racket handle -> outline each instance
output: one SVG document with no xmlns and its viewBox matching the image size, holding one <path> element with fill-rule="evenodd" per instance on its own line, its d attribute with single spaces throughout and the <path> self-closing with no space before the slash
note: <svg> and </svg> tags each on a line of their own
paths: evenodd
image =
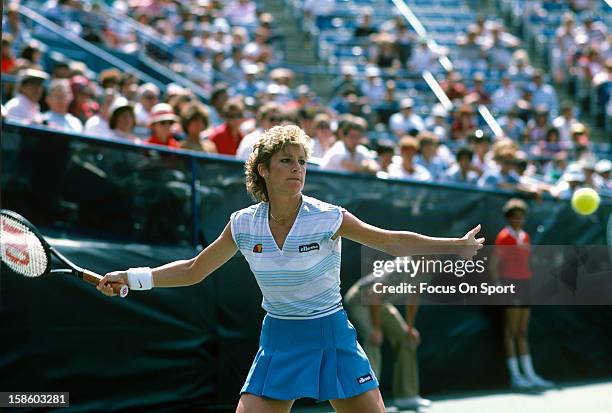
<svg viewBox="0 0 612 413">
<path fill-rule="evenodd" d="M 82 279 L 87 282 L 93 285 L 97 286 L 99 282 L 103 277 L 100 275 L 87 270 L 82 270 Z M 119 283 L 110 283 L 110 285 L 113 290 L 115 294 L 122 298 L 126 297 L 129 291 L 129 289 L 127 285 Z"/>
</svg>

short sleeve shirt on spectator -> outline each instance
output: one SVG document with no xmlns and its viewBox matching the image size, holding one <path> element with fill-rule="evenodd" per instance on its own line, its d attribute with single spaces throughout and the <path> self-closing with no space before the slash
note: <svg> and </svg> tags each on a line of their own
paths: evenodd
<svg viewBox="0 0 612 413">
<path fill-rule="evenodd" d="M 157 145 L 166 146 L 170 148 L 176 148 L 180 150 L 181 146 L 180 142 L 173 137 L 171 135 L 168 139 L 166 143 L 162 142 L 160 139 L 155 136 L 151 136 L 150 138 L 146 140 L 147 145 L 148 144 L 152 144 Z"/>
<path fill-rule="evenodd" d="M 321 167 L 324 169 L 341 171 L 345 170 L 342 166 L 342 161 L 347 160 L 352 160 L 353 162 L 360 163 L 371 158 L 370 152 L 364 145 L 357 145 L 354 155 L 350 153 L 343 142 L 339 141 L 332 146 L 322 160 Z"/>
<path fill-rule="evenodd" d="M 224 122 L 224 124 L 218 126 L 213 129 L 208 136 L 208 139 L 213 142 L 216 146 L 219 154 L 236 155 L 238 147 L 244 136 L 239 131 L 236 139 L 232 135 L 228 126 Z"/>
<path fill-rule="evenodd" d="M 528 234 L 522 230 L 518 232 L 510 227 L 505 227 L 497 236 L 495 241 L 496 249 L 499 259 L 499 269 L 501 278 L 521 280 L 531 279 L 532 273 L 529 267 L 530 245 L 530 240 Z"/>
<path fill-rule="evenodd" d="M 519 183 L 519 177 L 514 171 L 508 172 L 510 173 L 504 175 L 499 170 L 493 170 L 488 172 L 483 175 L 479 181 L 479 186 L 495 188 L 502 184 L 513 184 L 515 185 Z"/>
</svg>

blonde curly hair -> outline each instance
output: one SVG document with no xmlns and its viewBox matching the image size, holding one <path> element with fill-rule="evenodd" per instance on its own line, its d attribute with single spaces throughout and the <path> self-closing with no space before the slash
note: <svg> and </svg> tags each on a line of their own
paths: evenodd
<svg viewBox="0 0 612 413">
<path fill-rule="evenodd" d="M 259 173 L 258 168 L 258 164 L 264 164 L 267 169 L 270 167 L 270 160 L 274 154 L 282 150 L 289 145 L 297 145 L 303 148 L 307 159 L 311 156 L 311 142 L 310 138 L 302 129 L 295 125 L 283 125 L 281 126 L 276 126 L 264 132 L 248 158 L 245 164 L 246 185 L 247 191 L 256 201 L 266 202 L 269 200 L 268 193 L 264 179 Z"/>
</svg>

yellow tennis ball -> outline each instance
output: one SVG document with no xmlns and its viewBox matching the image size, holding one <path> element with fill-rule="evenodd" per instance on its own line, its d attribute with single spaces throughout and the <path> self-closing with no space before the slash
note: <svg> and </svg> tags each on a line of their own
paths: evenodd
<svg viewBox="0 0 612 413">
<path fill-rule="evenodd" d="M 575 191 L 571 199 L 571 204 L 576 213 L 583 215 L 587 215 L 591 214 L 596 211 L 599 206 L 600 202 L 600 198 L 598 194 L 594 189 L 590 188 L 581 188 Z"/>
</svg>

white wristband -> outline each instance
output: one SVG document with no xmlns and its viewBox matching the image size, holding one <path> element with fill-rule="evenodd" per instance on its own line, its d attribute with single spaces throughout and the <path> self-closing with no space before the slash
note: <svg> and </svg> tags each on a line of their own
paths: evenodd
<svg viewBox="0 0 612 413">
<path fill-rule="evenodd" d="M 127 270 L 128 284 L 130 290 L 148 290 L 153 288 L 153 280 L 151 268 L 147 267 L 141 267 L 137 268 L 131 268 Z"/>
</svg>

